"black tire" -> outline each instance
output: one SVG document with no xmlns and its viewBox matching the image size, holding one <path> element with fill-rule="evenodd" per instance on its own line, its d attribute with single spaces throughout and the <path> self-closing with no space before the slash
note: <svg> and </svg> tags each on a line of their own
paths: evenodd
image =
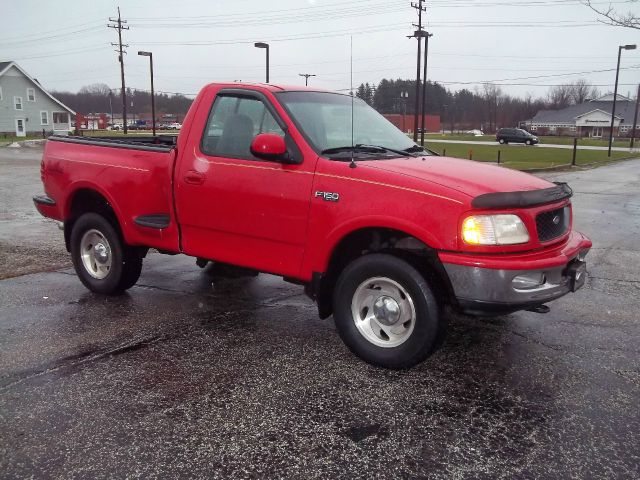
<svg viewBox="0 0 640 480">
<path fill-rule="evenodd" d="M 128 247 L 110 221 L 96 213 L 86 213 L 79 217 L 74 224 L 71 233 L 70 243 L 72 260 L 76 273 L 83 284 L 91 291 L 102 294 L 118 294 L 131 287 L 136 283 L 140 275 L 142 267 L 142 259 L 135 249 Z M 104 278 L 97 278 L 90 273 L 83 260 L 81 243 L 85 234 L 92 230 L 97 231 L 108 243 L 110 250 L 110 267 Z"/>
<path fill-rule="evenodd" d="M 425 360 L 438 346 L 444 324 L 440 318 L 440 309 L 431 287 L 416 269 L 404 260 L 387 254 L 370 254 L 359 258 L 347 266 L 338 279 L 333 296 L 333 307 L 335 324 L 341 338 L 352 352 L 367 362 L 377 366 L 393 369 L 402 369 L 411 367 Z M 415 310 L 414 328 L 404 342 L 396 346 L 388 347 L 378 346 L 366 338 L 356 325 L 352 311 L 352 301 L 360 285 L 375 277 L 383 277 L 391 280 L 401 286 L 411 297 Z"/>
<path fill-rule="evenodd" d="M 505 144 L 507 143 L 505 139 L 501 138 L 500 140 L 499 138 L 499 143 L 501 144 Z"/>
<path fill-rule="evenodd" d="M 531 140 L 526 140 L 525 143 L 526 145 L 531 146 L 533 144 Z"/>
<path fill-rule="evenodd" d="M 119 286 L 119 291 L 121 292 L 127 290 L 136 284 L 141 274 L 143 262 L 142 256 L 132 252 L 127 254 L 125 262 L 123 266 L 123 274 Z"/>
</svg>

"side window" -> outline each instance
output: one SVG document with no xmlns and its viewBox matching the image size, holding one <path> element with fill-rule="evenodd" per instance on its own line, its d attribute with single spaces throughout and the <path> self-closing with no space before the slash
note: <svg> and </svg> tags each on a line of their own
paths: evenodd
<svg viewBox="0 0 640 480">
<path fill-rule="evenodd" d="M 261 133 L 274 133 L 284 137 L 284 133 L 262 101 L 252 98 L 229 96 L 219 96 L 215 101 L 204 131 L 201 146 L 202 151 L 208 155 L 238 158 L 255 159 L 250 152 L 250 146 L 254 137 Z"/>
</svg>

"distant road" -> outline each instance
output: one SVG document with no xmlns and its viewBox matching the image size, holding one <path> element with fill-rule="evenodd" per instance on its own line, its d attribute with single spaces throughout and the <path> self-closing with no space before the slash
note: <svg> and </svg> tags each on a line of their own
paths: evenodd
<svg viewBox="0 0 640 480">
<path fill-rule="evenodd" d="M 469 144 L 472 145 L 501 145 L 497 142 L 493 141 L 483 141 L 461 140 L 443 140 L 439 139 L 437 140 L 431 140 L 435 143 Z M 573 149 L 573 145 L 545 144 L 536 144 L 535 148 L 550 148 L 569 149 Z M 578 145 L 578 150 L 586 150 L 607 151 L 608 147 L 598 146 L 584 146 Z M 629 151 L 629 147 L 612 147 L 612 151 L 617 151 L 624 152 Z M 527 145 L 519 144 L 512 144 L 514 143 L 505 146 L 520 146 L 524 147 Z M 636 147 L 633 151 L 640 151 L 640 148 Z M 429 140 L 425 138 L 425 141 L 428 145 Z"/>
</svg>

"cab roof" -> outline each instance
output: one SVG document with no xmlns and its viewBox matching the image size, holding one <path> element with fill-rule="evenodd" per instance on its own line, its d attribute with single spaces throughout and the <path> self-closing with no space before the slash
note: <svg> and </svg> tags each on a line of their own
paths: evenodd
<svg viewBox="0 0 640 480">
<path fill-rule="evenodd" d="M 267 83 L 236 82 L 235 82 L 214 82 L 207 86 L 214 87 L 239 88 L 262 89 L 275 93 L 285 91 L 305 91 L 312 92 L 335 93 L 344 93 L 315 87 L 296 85 L 286 85 Z"/>
</svg>

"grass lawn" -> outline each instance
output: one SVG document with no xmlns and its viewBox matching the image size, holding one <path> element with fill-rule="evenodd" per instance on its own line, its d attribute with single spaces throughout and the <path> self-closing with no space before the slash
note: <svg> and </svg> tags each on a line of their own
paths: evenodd
<svg viewBox="0 0 640 480">
<path fill-rule="evenodd" d="M 473 160 L 489 162 L 497 162 L 498 151 L 501 151 L 501 163 L 507 167 L 521 170 L 545 168 L 562 166 L 571 164 L 572 158 L 572 149 L 539 148 L 516 145 L 472 145 L 444 143 L 428 140 L 427 147 L 441 154 L 446 151 L 446 156 L 469 159 L 469 150 L 473 152 L 472 156 Z M 576 165 L 602 164 L 612 160 L 637 157 L 638 153 L 634 155 L 627 152 L 612 152 L 612 156 L 608 159 L 606 151 L 577 150 Z"/>
<path fill-rule="evenodd" d="M 464 134 L 432 134 L 430 133 L 425 136 L 425 141 L 442 140 L 476 141 L 495 142 L 495 135 L 485 135 L 480 137 Z M 573 145 L 573 137 L 553 136 L 539 136 L 540 143 L 548 144 Z M 577 145 L 590 146 L 608 146 L 608 139 L 600 139 L 580 138 Z M 614 140 L 613 146 L 620 147 L 629 147 L 630 138 L 621 140 Z"/>
<path fill-rule="evenodd" d="M 0 135 L 0 144 L 7 144 L 15 142 L 30 140 L 40 140 L 43 138 L 41 134 L 37 134 L 33 135 L 28 135 L 25 137 L 17 137 L 14 135 Z"/>
</svg>

